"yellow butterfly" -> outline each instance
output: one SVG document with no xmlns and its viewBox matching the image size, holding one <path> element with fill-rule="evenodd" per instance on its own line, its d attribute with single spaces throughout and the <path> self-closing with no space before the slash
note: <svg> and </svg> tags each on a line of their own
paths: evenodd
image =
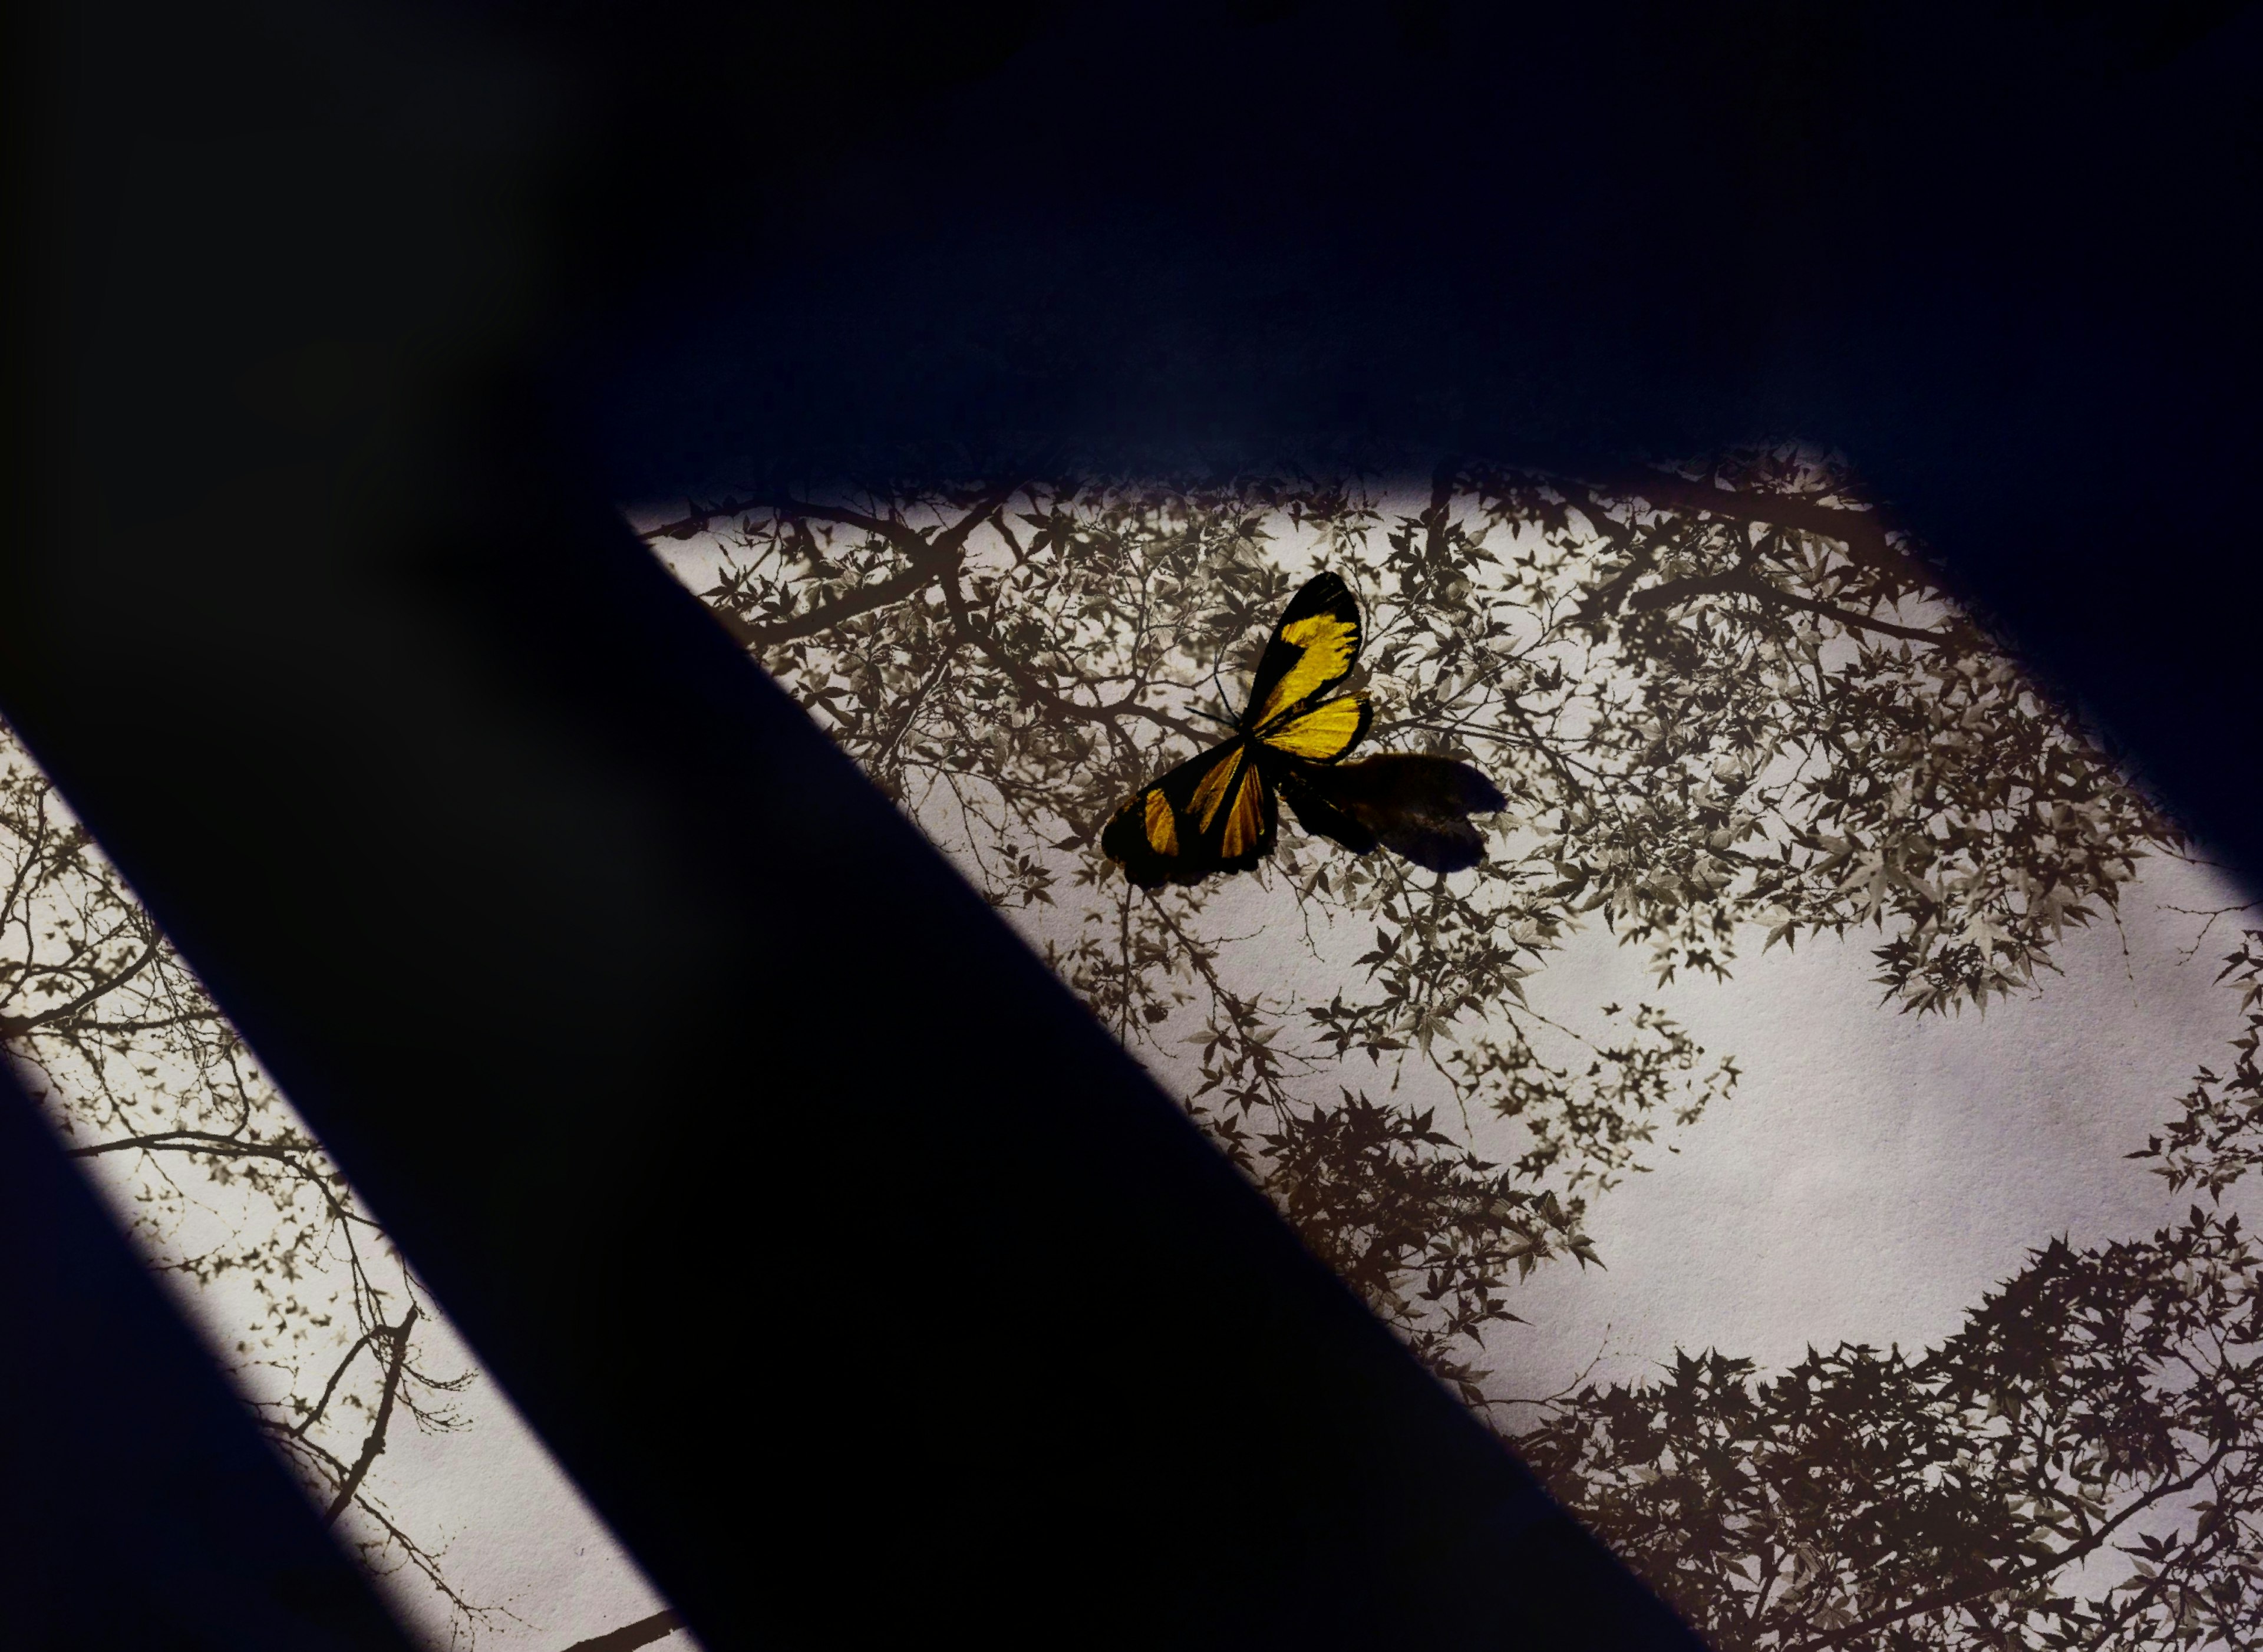
<svg viewBox="0 0 2263 1652">
<path fill-rule="evenodd" d="M 1483 843 L 1467 815 L 1499 810 L 1506 801 L 1491 781 L 1467 764 L 1416 753 L 1384 753 L 1348 764 L 1342 760 L 1368 731 L 1372 710 L 1361 692 L 1322 698 L 1353 670 L 1363 640 L 1358 601 L 1341 576 L 1325 572 L 1310 580 L 1288 605 L 1260 659 L 1247 709 L 1228 740 L 1166 773 L 1122 805 L 1102 834 L 1101 847 L 1140 887 L 1194 883 L 1215 873 L 1251 870 L 1276 847 L 1278 790 L 1304 829 L 1364 855 L 1380 845 L 1437 872 L 1464 869 L 1483 859 Z"/>
</svg>

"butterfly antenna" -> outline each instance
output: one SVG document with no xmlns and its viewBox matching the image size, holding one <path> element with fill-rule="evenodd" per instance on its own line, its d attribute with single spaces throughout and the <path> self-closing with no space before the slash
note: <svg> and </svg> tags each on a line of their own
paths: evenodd
<svg viewBox="0 0 2263 1652">
<path fill-rule="evenodd" d="M 1214 662 L 1211 676 L 1211 685 L 1218 694 L 1219 705 L 1223 707 L 1230 707 L 1230 699 L 1224 689 L 1220 677 L 1220 666 Z M 1238 721 L 1229 715 L 1220 716 L 1215 714 L 1203 713 L 1206 716 L 1211 717 L 1229 727 L 1238 727 Z"/>
</svg>

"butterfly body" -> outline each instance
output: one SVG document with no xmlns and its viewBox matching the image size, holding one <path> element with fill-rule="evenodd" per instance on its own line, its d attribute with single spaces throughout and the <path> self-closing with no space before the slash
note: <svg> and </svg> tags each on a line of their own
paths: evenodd
<svg viewBox="0 0 2263 1652">
<path fill-rule="evenodd" d="M 1368 730 L 1372 713 L 1363 693 L 1327 694 L 1353 670 L 1363 640 L 1357 600 L 1338 576 L 1322 573 L 1292 598 L 1259 662 L 1247 707 L 1227 740 L 1165 773 L 1123 805 L 1102 834 L 1102 849 L 1140 887 L 1195 883 L 1214 874 L 1254 869 L 1276 847 L 1279 801 L 1285 797 L 1302 827 L 1363 855 L 1381 845 L 1436 870 L 1459 870 L 1482 858 L 1482 843 L 1465 815 L 1500 808 L 1504 799 L 1489 780 L 1464 764 L 1419 754 L 1382 754 L 1349 764 L 1341 761 Z"/>
</svg>

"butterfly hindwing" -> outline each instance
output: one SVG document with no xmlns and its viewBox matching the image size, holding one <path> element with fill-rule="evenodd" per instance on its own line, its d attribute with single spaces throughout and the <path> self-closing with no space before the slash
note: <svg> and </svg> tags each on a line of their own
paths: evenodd
<svg viewBox="0 0 2263 1652">
<path fill-rule="evenodd" d="M 1340 576 L 1324 572 L 1306 583 L 1289 604 L 1260 658 L 1242 727 L 1262 735 L 1269 727 L 1319 692 L 1350 674 L 1362 646 L 1363 628 L 1357 599 Z"/>
<path fill-rule="evenodd" d="M 1464 870 L 1484 859 L 1484 838 L 1467 816 L 1501 810 L 1507 800 L 1488 778 L 1465 763 L 1431 754 L 1382 753 L 1356 762 L 1302 770 L 1293 786 L 1284 779 L 1283 786 L 1301 824 L 1361 852 L 1358 840 L 1385 848 L 1425 868 L 1441 873 Z"/>
<path fill-rule="evenodd" d="M 1270 750 L 1290 757 L 1319 763 L 1334 763 L 1352 749 L 1368 732 L 1372 711 L 1363 693 L 1346 694 L 1278 718 L 1259 735 Z"/>
<path fill-rule="evenodd" d="M 1339 807 L 1327 796 L 1313 774 L 1299 765 L 1290 765 L 1279 775 L 1279 791 L 1305 833 L 1331 839 L 1356 855 L 1366 855 L 1377 847 L 1378 840 L 1373 830 Z"/>
<path fill-rule="evenodd" d="M 1102 833 L 1102 850 L 1124 866 L 1133 884 L 1150 888 L 1169 882 L 1193 883 L 1217 873 L 1250 869 L 1272 851 L 1277 830 L 1277 807 L 1269 786 L 1246 743 L 1237 740 L 1212 749 L 1174 768 L 1123 805 Z"/>
</svg>

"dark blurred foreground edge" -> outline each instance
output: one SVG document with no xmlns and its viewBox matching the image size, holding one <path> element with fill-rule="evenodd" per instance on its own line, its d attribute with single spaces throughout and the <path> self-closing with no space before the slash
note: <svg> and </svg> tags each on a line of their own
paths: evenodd
<svg viewBox="0 0 2263 1652">
<path fill-rule="evenodd" d="M 185 14 L 123 4 L 47 10 L 33 327 L 20 322 L 40 445 L 11 459 L 26 510 L 0 578 L 0 703 L 546 1439 L 708 1647 L 922 1645 L 955 1632 L 986 1646 L 1672 1648 L 1694 1643 L 1315 1262 L 1047 970 L 633 539 L 523 395 L 510 317 L 542 302 L 541 176 L 577 129 L 548 126 L 546 72 L 423 10 L 238 4 Z M 45 1385 L 0 1422 L 33 1456 L 8 1496 L 76 1509 L 90 1523 L 41 1554 L 40 1589 L 278 1565 L 298 1539 L 246 1519 L 199 1522 L 193 1547 L 146 1515 L 170 1457 L 111 1455 L 166 1417 L 156 1398 L 121 1387 L 108 1417 L 62 1406 L 141 1366 L 73 1278 L 106 1243 L 27 1197 L 10 1207 L 12 1380 Z M 251 1619 L 169 1639 L 152 1615 L 148 1645 L 264 1645 Z M 29 1144 L 7 1173 L 53 1177 Z"/>
<path fill-rule="evenodd" d="M 245 1652 L 408 1652 L 360 1569 L 329 1535 L 206 1353 L 57 1144 L 11 1073 L 0 1069 L 0 1317 L 7 1339 L 0 1361 L 0 1586 L 7 1645 L 30 1651 L 242 1648 Z"/>
</svg>

